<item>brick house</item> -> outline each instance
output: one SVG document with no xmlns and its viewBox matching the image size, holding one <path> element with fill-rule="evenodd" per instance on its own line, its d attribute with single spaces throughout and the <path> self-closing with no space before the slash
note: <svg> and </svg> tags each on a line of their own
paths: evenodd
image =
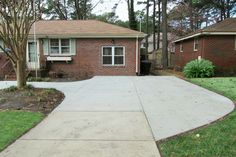
<svg viewBox="0 0 236 157">
<path fill-rule="evenodd" d="M 205 28 L 188 35 L 180 38 L 174 41 L 175 45 L 175 69 L 182 69 L 186 63 L 190 61 L 201 57 L 202 58 L 207 59 L 213 62 L 216 67 L 216 73 L 221 74 L 236 74 L 236 18 L 228 18 L 228 19 Z"/>
<path fill-rule="evenodd" d="M 29 70 L 34 71 L 37 69 L 40 75 L 42 71 L 47 71 L 47 73 L 53 72 L 54 73 L 61 74 L 72 77 L 102 75 L 134 75 L 139 74 L 140 41 L 145 37 L 145 34 L 136 31 L 106 23 L 94 20 L 53 20 L 51 21 L 38 21 L 35 25 L 37 46 L 35 47 L 33 28 L 30 32 L 27 48 L 27 66 Z M 0 76 L 2 77 L 12 71 L 10 62 L 6 59 L 5 54 L 0 52 Z M 0 39 L 0 44 L 4 44 Z"/>
</svg>

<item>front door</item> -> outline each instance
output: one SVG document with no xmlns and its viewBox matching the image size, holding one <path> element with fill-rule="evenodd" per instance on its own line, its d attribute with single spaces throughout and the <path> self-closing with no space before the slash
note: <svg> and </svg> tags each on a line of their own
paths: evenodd
<svg viewBox="0 0 236 157">
<path fill-rule="evenodd" d="M 29 69 L 39 69 L 39 59 L 38 54 L 37 41 L 36 43 L 33 41 L 28 41 L 27 48 L 27 65 Z"/>
</svg>

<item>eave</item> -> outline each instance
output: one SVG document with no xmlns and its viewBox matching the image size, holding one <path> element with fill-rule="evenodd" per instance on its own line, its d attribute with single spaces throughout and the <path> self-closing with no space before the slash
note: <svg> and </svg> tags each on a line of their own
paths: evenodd
<svg viewBox="0 0 236 157">
<path fill-rule="evenodd" d="M 174 43 L 189 39 L 200 36 L 205 35 L 236 35 L 236 32 L 200 32 L 202 33 L 197 33 L 189 36 L 178 39 L 172 42 L 174 42 Z"/>
</svg>

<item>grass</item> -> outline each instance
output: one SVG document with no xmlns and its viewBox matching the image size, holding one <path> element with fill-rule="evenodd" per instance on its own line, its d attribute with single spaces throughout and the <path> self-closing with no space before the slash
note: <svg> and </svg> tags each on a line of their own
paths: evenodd
<svg viewBox="0 0 236 157">
<path fill-rule="evenodd" d="M 219 121 L 208 126 L 190 132 L 176 137 L 171 139 L 168 139 L 159 143 L 160 149 L 163 157 L 235 157 L 236 155 L 236 110 L 235 110 L 225 118 L 220 120 Z M 236 77 L 230 77 L 228 78 L 211 78 L 193 79 L 189 79 L 189 81 L 196 84 L 208 89 L 224 95 L 229 98 L 236 103 Z"/>
<path fill-rule="evenodd" d="M 211 78 L 193 79 L 189 79 L 189 81 L 193 83 L 208 89 L 212 91 L 214 91 L 223 95 L 231 99 L 231 100 L 236 102 L 236 77 L 226 77 L 222 78 L 218 77 L 220 78 Z"/>
<path fill-rule="evenodd" d="M 23 134 L 38 123 L 44 118 L 43 114 L 34 112 L 18 111 L 0 111 L 0 151 L 1 151 L 6 147 L 13 142 Z"/>
</svg>

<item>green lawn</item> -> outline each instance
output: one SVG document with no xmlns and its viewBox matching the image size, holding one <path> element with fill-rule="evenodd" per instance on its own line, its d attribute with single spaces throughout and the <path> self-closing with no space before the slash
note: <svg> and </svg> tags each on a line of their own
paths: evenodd
<svg viewBox="0 0 236 157">
<path fill-rule="evenodd" d="M 163 157 L 235 157 L 236 155 L 236 110 L 235 110 L 224 119 L 210 125 L 182 135 L 176 137 L 159 143 L 160 149 Z M 208 89 L 224 95 L 232 100 L 236 103 L 236 77 L 231 77 L 229 78 L 215 78 L 193 79 L 189 79 L 190 82 L 197 84 Z"/>
<path fill-rule="evenodd" d="M 18 138 L 27 131 L 34 126 L 44 118 L 43 114 L 39 113 L 32 112 L 16 111 L 0 111 L 0 151 L 1 151 L 7 146 L 12 143 L 12 142 Z"/>
</svg>

